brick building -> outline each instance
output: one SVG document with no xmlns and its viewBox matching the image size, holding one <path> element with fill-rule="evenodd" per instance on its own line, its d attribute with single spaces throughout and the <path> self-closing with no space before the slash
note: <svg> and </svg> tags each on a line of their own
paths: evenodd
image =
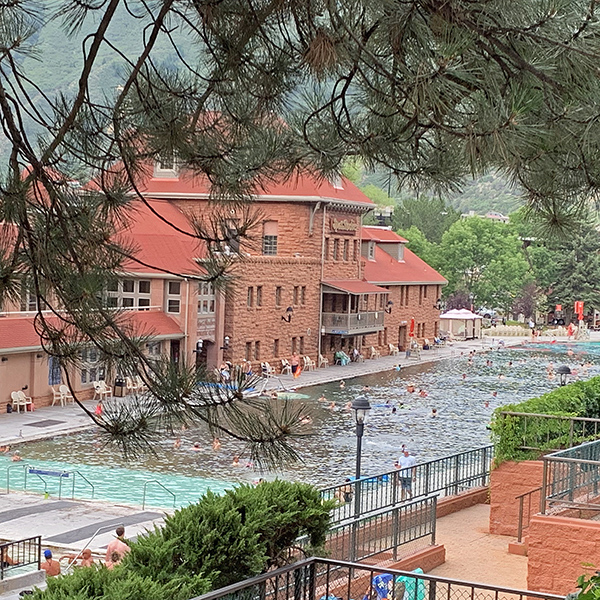
<svg viewBox="0 0 600 600">
<path fill-rule="evenodd" d="M 135 245 L 135 260 L 128 262 L 119 282 L 106 293 L 110 305 L 122 308 L 134 332 L 156 336 L 147 346 L 147 353 L 167 355 L 176 362 L 184 355 L 188 361 L 199 360 L 212 369 L 226 359 L 236 364 L 249 359 L 257 370 L 261 361 L 267 361 L 277 368 L 294 350 L 318 362 L 319 354 L 332 359 L 336 350 L 356 347 L 366 351 L 372 346 L 386 355 L 389 344 L 405 346 L 412 318 L 417 340 L 436 335 L 440 312 L 435 306 L 445 279 L 405 247 L 406 241 L 385 228 L 362 227 L 362 218 L 374 204 L 349 181 L 318 181 L 307 175 L 268 186 L 257 195 L 251 209 L 259 215 L 248 242 L 240 249 L 244 258 L 232 268 L 232 283 L 226 291 L 216 291 L 211 284 L 199 280 L 206 249 L 185 233 L 192 230 L 188 216 L 204 219 L 216 210 L 204 180 L 158 165 L 138 185 L 150 207 L 137 203 L 132 217 L 119 236 Z M 40 404 L 51 402 L 51 385 L 62 383 L 61 373 L 44 353 L 34 328 L 35 302 L 24 287 L 20 305 L 4 306 L 0 325 L 0 399 L 8 400 L 12 391 L 28 385 L 28 393 Z M 87 352 L 80 371 L 70 378 L 78 391 L 91 391 L 92 380 L 108 378 L 95 352 Z M 227 207 L 227 220 L 233 225 L 245 218 L 248 208 L 233 204 Z M 174 223 L 180 231 L 164 222 Z"/>
</svg>

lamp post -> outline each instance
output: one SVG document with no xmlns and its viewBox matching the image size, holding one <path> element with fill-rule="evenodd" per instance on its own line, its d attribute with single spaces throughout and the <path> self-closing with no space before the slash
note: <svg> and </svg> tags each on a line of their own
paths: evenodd
<svg viewBox="0 0 600 600">
<path fill-rule="evenodd" d="M 362 438 L 364 431 L 364 424 L 367 413 L 371 408 L 370 404 L 366 396 L 358 396 L 352 403 L 351 407 L 354 412 L 356 427 L 357 447 L 355 481 L 355 518 L 360 517 L 361 505 L 361 482 L 360 484 L 361 470 Z"/>
</svg>

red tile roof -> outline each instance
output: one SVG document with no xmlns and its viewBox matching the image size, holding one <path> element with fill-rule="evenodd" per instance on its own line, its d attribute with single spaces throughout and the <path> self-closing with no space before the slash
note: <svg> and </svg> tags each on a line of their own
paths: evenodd
<svg viewBox="0 0 600 600">
<path fill-rule="evenodd" d="M 0 317 L 0 353 L 28 349 L 42 349 L 40 338 L 35 329 L 33 316 L 26 317 Z M 157 311 L 129 311 L 124 313 L 124 324 L 131 326 L 131 335 L 136 337 L 153 336 L 175 338 L 183 336 L 183 332 L 177 323 L 170 317 L 164 313 Z M 49 317 L 49 321 L 57 323 L 57 317 Z"/>
<path fill-rule="evenodd" d="M 446 284 L 447 280 L 434 269 L 408 249 L 404 247 L 404 261 L 395 260 L 381 248 L 375 247 L 375 260 L 363 260 L 364 270 L 364 278 L 369 282 L 382 285 L 407 284 Z"/>
<path fill-rule="evenodd" d="M 294 175 L 290 178 L 267 183 L 257 194 L 261 200 L 267 197 L 281 197 L 293 199 L 303 198 L 318 199 L 328 199 L 336 201 L 356 203 L 367 205 L 373 205 L 372 201 L 347 179 L 341 178 L 342 189 L 337 188 L 330 181 L 318 179 L 309 174 Z M 185 199 L 186 195 L 209 195 L 210 191 L 208 182 L 205 177 L 180 173 L 179 177 L 167 178 L 149 177 L 146 181 L 139 184 L 139 189 L 146 197 L 178 197 Z"/>
<path fill-rule="evenodd" d="M 362 231 L 362 240 L 371 240 L 381 242 L 387 242 L 408 243 L 408 240 L 400 236 L 393 231 L 389 229 L 377 227 L 364 226 L 361 231 Z"/>
<path fill-rule="evenodd" d="M 383 293 L 388 293 L 387 289 L 379 287 L 365 281 L 357 280 L 328 280 L 322 282 L 323 284 L 349 293 L 354 294 Z"/>
<path fill-rule="evenodd" d="M 185 234 L 193 232 L 189 220 L 176 206 L 169 202 L 153 200 L 148 202 L 150 208 L 142 202 L 136 202 L 125 227 L 116 239 L 127 247 L 133 247 L 135 260 L 128 260 L 124 266 L 129 271 L 137 273 L 160 273 L 166 271 L 177 274 L 197 274 L 202 271 L 194 259 L 206 256 L 205 246 L 196 239 Z"/>
</svg>

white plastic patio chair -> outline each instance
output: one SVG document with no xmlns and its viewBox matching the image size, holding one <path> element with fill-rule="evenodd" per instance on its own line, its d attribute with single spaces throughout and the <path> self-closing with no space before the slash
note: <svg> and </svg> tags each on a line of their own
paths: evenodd
<svg viewBox="0 0 600 600">
<path fill-rule="evenodd" d="M 98 399 L 102 400 L 112 396 L 112 389 L 108 387 L 103 380 L 93 382 L 94 390 L 94 399 L 98 398 Z"/>
<path fill-rule="evenodd" d="M 371 346 L 370 351 L 370 359 L 376 359 L 380 358 L 380 352 L 373 346 Z"/>
<path fill-rule="evenodd" d="M 290 375 L 292 372 L 291 366 L 288 360 L 284 359 L 281 359 L 281 374 L 284 375 Z"/>
<path fill-rule="evenodd" d="M 17 391 L 13 391 L 12 393 L 11 391 L 11 396 L 13 411 L 16 409 L 16 410 L 19 414 L 22 404 Z"/>
<path fill-rule="evenodd" d="M 31 397 L 27 396 L 26 395 L 24 391 L 21 390 L 16 392 L 19 399 L 19 401 L 20 405 L 24 407 L 26 412 L 27 410 L 27 406 L 33 406 L 33 401 Z"/>
<path fill-rule="evenodd" d="M 52 405 L 50 406 L 54 406 L 58 401 L 61 406 L 64 406 L 64 399 L 62 394 L 60 390 L 56 390 L 53 386 L 51 386 L 51 390 L 53 395 Z"/>
<path fill-rule="evenodd" d="M 319 368 L 326 368 L 329 366 L 329 362 L 327 358 L 320 354 L 319 357 Z"/>
<path fill-rule="evenodd" d="M 399 353 L 398 347 L 393 344 L 389 343 L 391 344 L 388 344 L 389 350 L 389 355 L 393 356 L 397 356 Z"/>
<path fill-rule="evenodd" d="M 62 401 L 63 405 L 69 402 L 74 403 L 74 398 L 71 393 L 67 385 L 63 384 L 59 386 L 59 390 L 62 396 Z"/>
</svg>

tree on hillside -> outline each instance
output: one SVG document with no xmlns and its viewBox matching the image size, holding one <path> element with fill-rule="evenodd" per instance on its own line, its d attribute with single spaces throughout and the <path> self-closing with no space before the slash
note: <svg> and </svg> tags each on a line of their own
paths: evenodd
<svg viewBox="0 0 600 600">
<path fill-rule="evenodd" d="M 430 242 L 437 243 L 441 241 L 443 233 L 455 222 L 460 218 L 460 213 L 453 208 L 447 205 L 443 199 L 439 198 L 421 196 L 417 198 L 403 197 L 394 212 L 392 223 L 393 230 L 405 230 L 415 226 L 421 231 Z"/>
<path fill-rule="evenodd" d="M 0 184 L 0 302 L 18 294 L 25 276 L 34 299 L 56 313 L 52 322 L 39 313 L 36 322 L 46 348 L 65 368 L 78 364 L 81 344 L 91 344 L 123 372 L 139 373 L 154 392 L 155 402 L 138 404 L 130 412 L 97 422 L 124 443 L 147 437 L 154 422 L 172 427 L 183 413 L 247 441 L 257 449 L 284 442 L 292 421 L 244 404 L 238 393 L 219 398 L 191 393 L 194 374 L 153 365 L 102 295 L 134 253 L 114 240 L 114 232 L 126 221 L 134 201 L 145 202 L 138 189 L 140 174 L 156 161 L 173 162 L 210 182 L 214 198 L 246 207 L 263 184 L 308 170 L 322 177 L 336 177 L 349 155 L 369 168 L 381 164 L 399 180 L 423 189 L 454 190 L 464 176 L 484 173 L 494 166 L 523 187 L 531 206 L 553 226 L 564 226 L 580 216 L 581 207 L 600 182 L 598 117 L 600 38 L 592 0 L 530 0 L 506 5 L 505 0 L 382 2 L 359 0 L 285 2 L 278 0 L 162 0 L 158 2 L 107 0 L 102 2 L 10 0 L 0 10 L 0 121 L 6 158 Z M 232 229 L 225 206 L 212 223 L 195 220 L 190 234 L 209 248 L 203 277 L 222 285 L 233 262 L 243 257 L 223 252 L 248 240 L 254 212 Z M 38 40 L 58 23 L 62 34 L 81 54 L 66 53 L 76 65 L 69 88 L 52 94 L 41 88 L 30 68 Z M 490 276 L 478 273 L 477 295 L 507 303 Z M 49 52 L 41 58 L 44 74 L 58 72 L 65 62 L 65 52 Z M 102 87 L 102 67 L 109 58 L 120 77 L 117 89 Z M 520 271 L 520 262 L 501 265 L 497 259 L 485 267 L 502 279 Z M 74 190 L 72 179 L 95 178 L 95 186 Z M 127 35 L 113 26 L 123 17 Z M 474 269 L 482 262 L 473 255 Z M 63 48 L 62 38 L 52 48 Z"/>
<path fill-rule="evenodd" d="M 504 224 L 478 217 L 470 217 L 455 222 L 443 236 L 438 251 L 438 266 L 441 272 L 449 281 L 446 293 L 451 294 L 459 290 L 463 290 L 473 295 L 475 307 L 483 305 L 493 308 L 498 307 L 508 311 L 525 283 L 532 278 L 527 261 L 524 256 L 519 238 Z"/>
</svg>

